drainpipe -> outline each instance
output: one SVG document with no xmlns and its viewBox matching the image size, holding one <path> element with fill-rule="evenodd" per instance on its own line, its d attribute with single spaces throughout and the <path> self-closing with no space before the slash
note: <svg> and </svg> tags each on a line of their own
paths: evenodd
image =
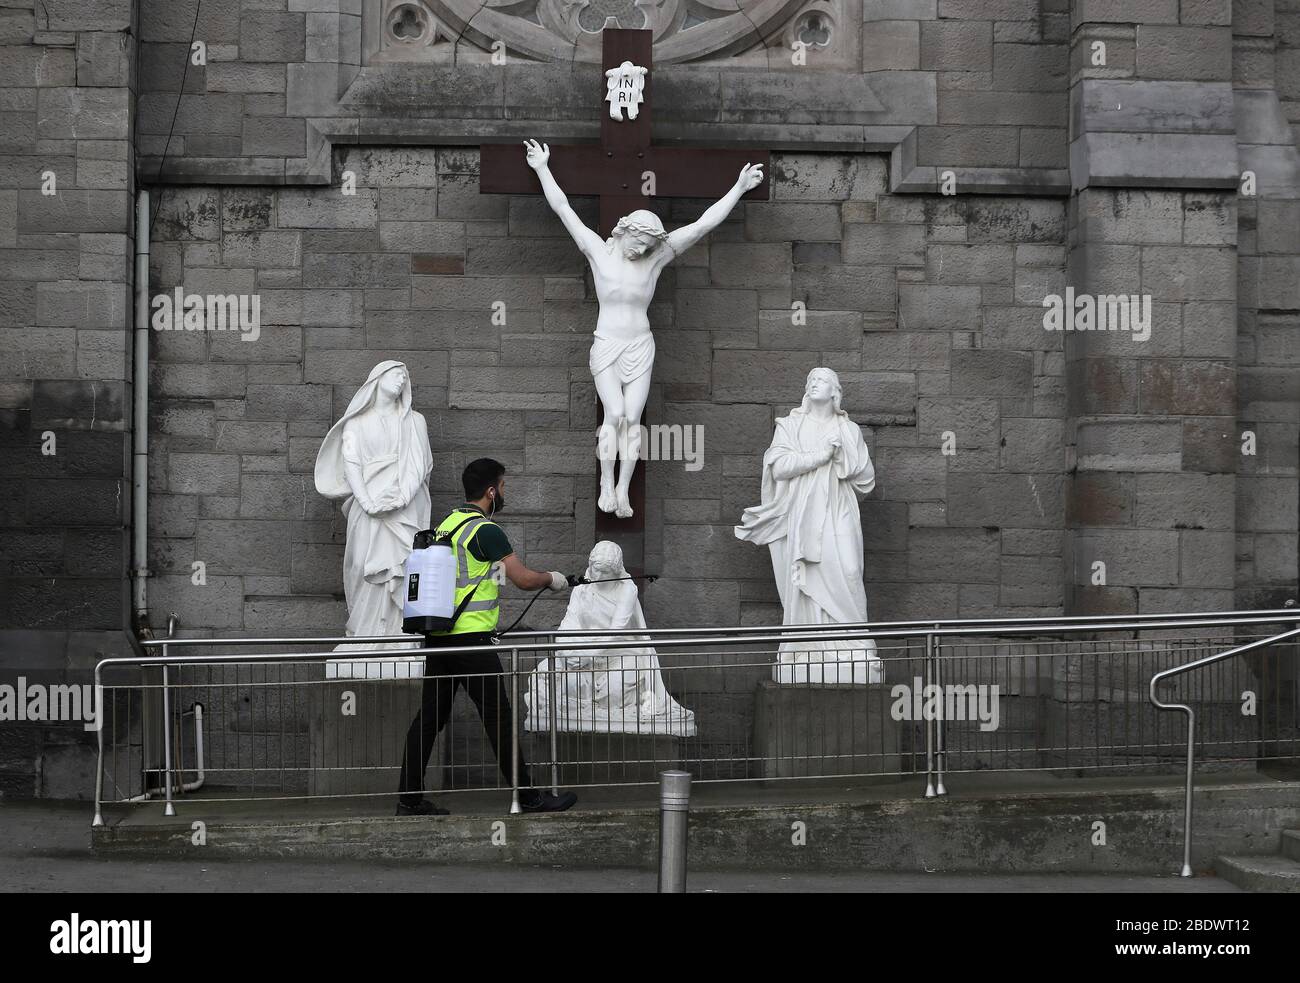
<svg viewBox="0 0 1300 983">
<path fill-rule="evenodd" d="M 205 767 L 203 705 L 197 702 L 183 716 L 192 715 L 194 720 L 196 761 L 195 770 L 195 779 L 189 782 L 179 782 L 173 779 L 173 790 L 175 794 L 187 793 L 199 790 L 205 784 Z M 164 787 L 160 786 L 123 800 L 129 803 L 138 803 L 150 800 L 165 793 Z M 178 779 L 183 773 L 179 768 L 176 775 Z"/>
<path fill-rule="evenodd" d="M 148 620 L 147 581 L 149 575 L 147 549 L 147 523 L 149 350 L 149 192 L 141 188 L 137 193 L 135 224 L 135 273 L 133 401 L 132 431 L 133 435 L 133 458 L 132 530 L 133 544 L 133 618 L 137 637 L 152 638 Z"/>
</svg>

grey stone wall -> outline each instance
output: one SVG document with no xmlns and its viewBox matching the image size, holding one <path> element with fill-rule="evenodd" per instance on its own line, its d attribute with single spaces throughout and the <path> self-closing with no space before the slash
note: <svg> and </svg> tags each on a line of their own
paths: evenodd
<svg viewBox="0 0 1300 983">
<path fill-rule="evenodd" d="M 1257 196 L 1240 198 L 1238 252 L 1238 437 L 1253 433 L 1256 453 L 1239 455 L 1236 520 L 1237 601 L 1243 607 L 1274 606 L 1296 596 L 1297 547 L 1296 518 L 1300 513 L 1300 471 L 1296 465 L 1300 444 L 1300 257 L 1300 178 L 1295 147 L 1300 129 L 1300 3 L 1234 3 L 1233 84 L 1240 166 L 1255 172 L 1259 185 Z"/>
<path fill-rule="evenodd" d="M 648 470 L 647 568 L 665 574 L 644 596 L 655 625 L 764 624 L 780 618 L 766 556 L 731 535 L 739 511 L 758 500 L 759 455 L 814 364 L 839 370 L 849 411 L 864 425 L 881 480 L 862 508 L 872 617 L 901 618 L 1273 605 L 1296 595 L 1300 271 L 1300 2 L 1276 0 L 862 0 L 859 71 L 664 65 L 656 71 L 656 141 L 774 148 L 772 201 L 750 204 L 663 277 L 652 313 L 660 351 L 648 422 L 703 427 L 703 468 L 656 461 Z M 375 361 L 395 356 L 410 364 L 433 444 L 435 512 L 455 504 L 463 462 L 484 453 L 504 459 L 512 473 L 508 531 L 530 564 L 578 569 L 594 537 L 593 397 L 585 359 L 596 306 L 576 252 L 539 199 L 479 196 L 476 144 L 540 134 L 554 144 L 597 137 L 594 68 L 513 61 L 506 66 L 365 64 L 361 0 L 205 0 L 195 26 L 196 0 L 7 0 L 0 8 L 0 402 L 4 460 L 2 664 L 78 667 L 127 649 L 132 191 L 137 180 L 156 193 L 151 292 L 258 293 L 264 325 L 256 343 L 228 334 L 153 332 L 149 557 L 154 627 L 175 610 L 192 634 L 333 633 L 341 628 L 342 517 L 314 493 L 310 472 L 320 438 Z M 1042 299 L 1067 288 L 1153 295 L 1151 340 L 1045 332 Z M 6 789 L 59 790 L 57 756 L 27 732 L 0 751 Z M 543 599 L 528 620 L 555 625 L 564 602 Z M 701 202 L 665 207 L 670 225 L 694 218 Z M 205 45 L 206 64 L 186 66 L 192 34 Z M 59 195 L 39 194 L 44 169 L 57 173 Z M 359 178 L 355 197 L 338 190 L 345 170 Z M 1107 584 L 1091 583 L 1094 559 L 1107 562 Z M 58 454 L 39 454 L 45 432 L 56 434 Z M 807 325 L 790 321 L 796 300 L 808 306 Z M 947 171 L 957 178 L 956 196 L 938 193 Z M 506 303 L 506 325 L 489 320 L 496 300 Z M 1241 193 L 1242 171 L 1258 179 L 1254 196 Z M 1241 454 L 1243 431 L 1255 435 L 1256 454 Z"/>
<path fill-rule="evenodd" d="M 1067 569 L 1074 609 L 1087 612 L 1271 606 L 1295 597 L 1296 425 L 1300 384 L 1284 363 L 1300 348 L 1293 311 L 1300 271 L 1290 214 L 1300 190 L 1300 167 L 1274 83 L 1272 4 L 1165 4 L 1111 5 L 1075 3 L 1072 114 L 1071 281 L 1080 292 L 1150 294 L 1154 299 L 1152 336 L 1144 343 L 1122 334 L 1075 335 L 1067 343 L 1071 405 L 1071 548 Z M 1098 42 L 1106 44 L 1112 59 L 1100 66 L 1089 57 Z M 1107 564 L 1099 584 L 1097 561 Z"/>
<path fill-rule="evenodd" d="M 848 410 L 865 426 L 881 481 L 863 509 L 871 615 L 881 618 L 1147 611 L 1279 602 L 1294 589 L 1293 324 L 1284 286 L 1296 253 L 1282 230 L 1297 171 L 1286 74 L 1288 10 L 1216 3 L 988 0 L 867 0 L 863 7 L 861 75 L 660 67 L 658 139 L 774 147 L 772 201 L 750 204 L 663 278 L 652 314 L 660 351 L 648 421 L 704 428 L 704 467 L 650 464 L 646 567 L 665 576 L 643 595 L 653 625 L 766 624 L 781 617 L 765 554 L 735 540 L 730 526 L 758 496 L 759 461 L 775 417 L 793 405 L 808 367 L 828 363 L 842 373 Z M 158 158 L 167 113 L 142 110 L 142 152 L 165 178 L 200 185 L 173 189 L 155 248 L 154 290 L 185 284 L 262 294 L 269 317 L 261 342 L 160 336 L 151 543 L 160 602 L 198 632 L 307 633 L 338 629 L 342 522 L 311 490 L 316 443 L 374 361 L 395 356 L 411 363 L 435 450 L 435 513 L 456 502 L 456 475 L 469 457 L 492 453 L 513 472 L 507 528 L 530 564 L 578 569 L 595 536 L 591 444 L 595 405 L 584 361 L 596 307 L 577 255 L 539 199 L 478 196 L 474 145 L 481 136 L 544 133 L 552 142 L 595 137 L 586 68 L 365 65 L 356 53 L 358 3 L 216 8 L 204 28 L 214 59 L 181 95 L 175 69 L 192 15 L 159 20 L 142 36 L 158 107 L 182 106 L 168 159 Z M 1149 341 L 1045 332 L 1042 300 L 1065 291 L 1151 294 L 1156 321 Z M 717 740 L 743 743 L 751 679 L 718 679 L 697 701 Z M 1238 454 L 1239 415 L 1256 417 L 1269 454 L 1251 459 Z M 1238 171 L 1250 165 L 1265 177 L 1258 202 L 1237 198 Z M 543 600 L 529 618 L 538 627 L 557 623 L 564 602 Z M 208 563 L 209 586 L 194 587 L 187 572 L 196 559 Z M 675 203 L 664 217 L 686 222 L 700 206 Z M 355 198 L 337 191 L 345 170 L 359 177 Z M 946 171 L 957 177 L 957 197 L 936 194 Z M 492 302 L 506 303 L 507 324 L 490 323 Z M 791 323 L 793 302 L 807 304 L 808 324 Z M 1090 578 L 1095 559 L 1108 564 L 1104 585 Z M 507 588 L 507 618 L 523 600 Z"/>
<path fill-rule="evenodd" d="M 341 627 L 342 516 L 314 492 L 311 475 L 318 443 L 374 363 L 391 356 L 408 362 L 433 445 L 435 513 L 457 503 L 460 470 L 469 458 L 491 454 L 512 472 L 505 526 L 530 565 L 579 570 L 594 540 L 594 396 L 586 363 L 597 306 L 579 256 L 541 199 L 478 195 L 475 149 L 349 149 L 336 164 L 358 175 L 355 197 L 331 187 L 310 189 L 170 188 L 164 195 L 153 247 L 152 291 L 257 292 L 262 297 L 262 336 L 156 332 L 151 502 L 155 613 L 178 610 L 187 629 L 259 633 L 332 631 Z M 663 276 L 651 313 L 659 349 L 649 422 L 701 428 L 703 459 L 698 471 L 679 461 L 652 461 L 648 471 L 647 568 L 665 575 L 646 595 L 647 616 L 661 626 L 780 622 L 767 555 L 735 539 L 731 527 L 759 495 L 760 462 L 776 417 L 798 403 L 808 369 L 824 363 L 840 372 L 847 410 L 866 427 L 880 477 L 863 506 L 872 615 L 899 618 L 1061 611 L 1065 403 L 1061 337 L 1041 328 L 1041 293 L 1064 282 L 1065 203 L 1056 199 L 890 196 L 882 156 L 781 154 L 773 160 L 773 201 L 749 204 Z M 533 608 L 538 626 L 556 624 L 562 601 Z M 191 584 L 191 563 L 206 563 L 207 586 Z M 807 304 L 807 325 L 792 324 L 793 302 Z M 492 304 L 505 303 L 506 325 L 492 325 Z M 940 451 L 945 432 L 952 432 L 955 454 Z M 592 220 L 594 200 L 579 207 Z"/>
<path fill-rule="evenodd" d="M 1236 442 L 1235 304 L 1236 282 L 1232 250 L 1237 234 L 1236 196 L 1229 192 L 1085 189 L 1072 203 L 1072 268 L 1077 291 L 1095 294 L 1150 294 L 1154 299 L 1149 340 L 1112 332 L 1072 336 L 1067 343 L 1072 445 L 1071 521 L 1076 530 L 1070 574 L 1079 613 L 1129 613 L 1179 609 L 1226 610 L 1233 608 Z"/>
<path fill-rule="evenodd" d="M 1234 582 L 1236 353 L 1236 164 L 1231 92 L 1231 38 L 1227 5 L 1079 3 L 1074 5 L 1072 178 L 1078 192 L 1071 202 L 1071 281 L 1080 293 L 1152 297 L 1150 338 L 1114 331 L 1070 335 L 1066 346 L 1071 404 L 1071 547 L 1067 564 L 1074 609 L 1084 613 L 1118 613 L 1185 608 L 1220 610 L 1232 607 Z M 1102 65 L 1093 57 L 1098 45 L 1106 46 Z"/>
<path fill-rule="evenodd" d="M 102 657 L 126 654 L 128 540 L 130 384 L 129 380 L 132 236 L 134 59 L 133 4 L 125 0 L 11 0 L 0 6 L 0 352 L 0 454 L 0 676 L 11 685 L 17 677 L 66 672 L 85 683 L 84 671 Z M 82 728 L 6 723 L 0 726 L 0 794 L 71 796 L 88 792 L 87 737 Z"/>
</svg>

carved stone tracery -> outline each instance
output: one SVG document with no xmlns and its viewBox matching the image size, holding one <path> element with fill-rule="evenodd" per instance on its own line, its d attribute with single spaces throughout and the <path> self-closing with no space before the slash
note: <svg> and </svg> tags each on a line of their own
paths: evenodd
<svg viewBox="0 0 1300 983">
<path fill-rule="evenodd" d="M 511 60 L 600 62 L 600 31 L 607 26 L 652 30 L 656 65 L 725 62 L 744 67 L 797 67 L 789 52 L 797 44 L 806 46 L 804 64 L 810 67 L 853 68 L 859 41 L 849 26 L 860 0 L 485 0 L 370 0 L 375 5 L 366 20 L 368 62 L 484 62 L 503 47 Z"/>
</svg>

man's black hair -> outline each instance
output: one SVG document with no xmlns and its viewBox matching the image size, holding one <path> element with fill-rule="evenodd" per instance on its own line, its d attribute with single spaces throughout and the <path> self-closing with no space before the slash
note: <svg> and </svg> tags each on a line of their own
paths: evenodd
<svg viewBox="0 0 1300 983">
<path fill-rule="evenodd" d="M 506 471 L 505 466 L 496 460 L 488 458 L 480 458 L 469 463 L 464 470 L 462 478 L 466 501 L 475 501 L 483 497 L 489 487 L 494 487 Z"/>
</svg>

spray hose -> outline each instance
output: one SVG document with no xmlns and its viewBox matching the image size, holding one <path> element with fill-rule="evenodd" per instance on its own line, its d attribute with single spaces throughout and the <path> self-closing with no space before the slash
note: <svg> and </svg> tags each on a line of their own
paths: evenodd
<svg viewBox="0 0 1300 983">
<path fill-rule="evenodd" d="M 571 575 L 567 577 L 570 587 L 575 587 L 581 585 L 636 580 L 644 580 L 648 583 L 652 583 L 658 579 L 658 575 L 636 575 L 598 580 L 589 580 L 584 577 Z M 521 613 L 509 627 L 503 631 L 494 633 L 497 637 L 509 634 L 517 627 L 533 604 L 550 587 L 543 587 L 535 593 Z"/>
</svg>

